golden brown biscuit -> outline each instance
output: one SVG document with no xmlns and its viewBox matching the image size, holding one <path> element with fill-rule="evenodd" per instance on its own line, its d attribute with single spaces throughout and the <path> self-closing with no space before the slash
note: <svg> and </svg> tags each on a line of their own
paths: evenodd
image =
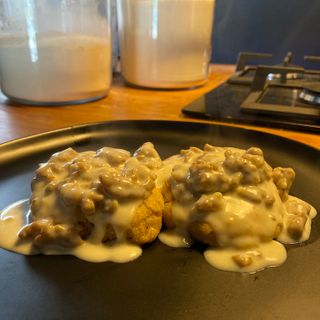
<svg viewBox="0 0 320 320">
<path fill-rule="evenodd" d="M 188 229 L 188 230 L 190 237 L 196 241 L 206 244 L 207 244 L 214 247 L 218 245 L 216 235 L 213 228 L 212 227 L 208 222 L 202 221 L 194 221 L 189 224 Z"/>
<path fill-rule="evenodd" d="M 127 239 L 132 242 L 140 245 L 154 241 L 158 235 L 162 226 L 162 215 L 164 207 L 164 202 L 162 194 L 160 189 L 156 188 L 152 192 L 150 196 L 137 208 L 134 214 L 130 227 L 127 231 Z"/>
<path fill-rule="evenodd" d="M 125 150 L 106 147 L 96 151 L 87 151 L 79 153 L 70 148 L 55 154 L 45 163 L 40 165 L 32 184 L 31 209 L 32 222 L 20 231 L 19 236 L 21 240 L 31 240 L 34 246 L 41 251 L 44 247 L 54 245 L 71 248 L 87 241 L 97 244 L 115 241 L 122 242 L 127 240 L 137 244 L 143 244 L 153 241 L 159 233 L 162 225 L 162 214 L 164 206 L 164 200 L 160 189 L 155 189 L 156 173 L 162 164 L 161 159 L 151 143 L 145 143 L 132 155 Z"/>
</svg>

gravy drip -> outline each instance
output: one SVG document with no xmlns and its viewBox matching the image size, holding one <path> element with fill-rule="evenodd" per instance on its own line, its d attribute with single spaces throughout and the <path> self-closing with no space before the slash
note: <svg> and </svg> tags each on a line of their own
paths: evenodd
<svg viewBox="0 0 320 320">
<path fill-rule="evenodd" d="M 27 223 L 26 214 L 30 214 L 29 207 L 29 200 L 25 199 L 12 204 L 2 211 L 0 222 L 0 247 L 15 252 L 26 255 L 32 255 L 42 253 L 48 255 L 73 255 L 81 259 L 92 262 L 101 262 L 105 261 L 122 262 L 127 262 L 136 259 L 142 254 L 142 250 L 140 246 L 127 242 L 120 242 L 107 246 L 101 243 L 94 243 L 90 241 L 84 241 L 78 246 L 74 247 L 48 246 L 39 250 L 38 250 L 32 246 L 32 241 L 22 241 L 18 237 L 18 233 Z"/>
<path fill-rule="evenodd" d="M 159 238 L 164 244 L 174 247 L 190 247 L 194 240 L 208 244 L 208 249 L 204 252 L 204 256 L 208 263 L 219 269 L 230 271 L 247 272 L 255 272 L 271 266 L 281 265 L 285 261 L 287 256 L 285 248 L 280 242 L 288 244 L 306 241 L 310 237 L 311 221 L 316 215 L 316 210 L 305 202 L 295 197 L 288 195 L 294 176 L 293 169 L 279 168 L 272 169 L 264 160 L 262 151 L 257 148 L 251 148 L 247 150 L 232 148 L 214 147 L 207 144 L 203 150 L 193 147 L 164 161 L 165 165 L 172 168 L 172 173 L 169 179 L 170 191 L 173 198 L 169 220 L 169 228 L 159 234 Z"/>
<path fill-rule="evenodd" d="M 162 165 L 162 161 L 151 143 L 145 143 L 132 155 L 126 150 L 105 147 L 96 152 L 90 151 L 79 153 L 70 148 L 53 155 L 48 162 L 40 165 L 32 182 L 32 194 L 30 200 L 30 212 L 28 200 L 18 202 L 10 206 L 3 211 L 0 222 L 0 246 L 6 249 L 24 254 L 71 254 L 88 261 L 97 262 L 105 261 L 124 262 L 130 261 L 141 255 L 142 249 L 138 244 L 129 242 L 127 234 L 137 210 L 151 194 L 156 186 L 156 172 Z M 26 212 L 29 212 L 30 221 L 25 220 Z"/>
<path fill-rule="evenodd" d="M 316 210 L 304 201 L 288 194 L 294 178 L 294 170 L 286 168 L 272 168 L 265 162 L 262 151 L 256 147 L 245 150 L 206 145 L 203 150 L 193 147 L 162 161 L 151 143 L 146 143 L 133 154 L 121 149 L 103 148 L 96 152 L 90 151 L 81 153 L 68 149 L 53 155 L 47 163 L 40 165 L 32 185 L 33 192 L 30 201 L 31 205 L 29 210 L 29 200 L 18 201 L 2 211 L 0 221 L 0 247 L 26 255 L 42 253 L 51 255 L 70 254 L 87 261 L 96 262 L 108 261 L 125 262 L 133 260 L 142 254 L 141 246 L 128 241 L 126 232 L 137 209 L 154 188 L 162 189 L 164 198 L 170 205 L 170 216 L 164 218 L 167 228 L 159 234 L 159 240 L 170 247 L 190 247 L 194 241 L 204 242 L 209 247 L 204 253 L 205 260 L 216 268 L 221 270 L 252 273 L 268 267 L 280 265 L 285 262 L 287 255 L 286 249 L 281 243 L 289 244 L 306 241 L 310 237 L 311 221 L 317 214 Z M 26 237 L 21 236 L 33 222 L 49 228 L 45 239 L 39 244 L 35 243 L 37 234 Z M 79 229 L 79 221 L 88 228 L 87 234 Z M 59 226 L 52 234 L 51 227 Z M 112 230 L 107 229 L 111 224 Z"/>
</svg>

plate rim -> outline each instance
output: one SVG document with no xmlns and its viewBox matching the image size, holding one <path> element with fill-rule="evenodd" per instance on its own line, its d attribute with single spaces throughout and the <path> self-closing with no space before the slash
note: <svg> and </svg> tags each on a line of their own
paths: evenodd
<svg viewBox="0 0 320 320">
<path fill-rule="evenodd" d="M 133 123 L 163 123 L 183 125 L 193 125 L 221 127 L 226 128 L 230 128 L 242 131 L 253 132 L 259 134 L 270 136 L 289 141 L 305 146 L 320 152 L 320 148 L 316 147 L 289 137 L 285 137 L 274 133 L 262 131 L 258 129 L 239 126 L 235 124 L 213 123 L 204 122 L 198 121 L 189 121 L 158 119 L 132 119 L 128 120 L 124 119 L 120 119 L 118 120 L 112 120 L 92 122 L 78 124 L 41 132 L 16 138 L 0 143 L 0 150 L 5 147 L 17 144 L 31 140 L 60 133 L 63 133 L 72 130 L 78 130 L 89 127 L 94 126 L 101 126 L 110 124 Z"/>
</svg>

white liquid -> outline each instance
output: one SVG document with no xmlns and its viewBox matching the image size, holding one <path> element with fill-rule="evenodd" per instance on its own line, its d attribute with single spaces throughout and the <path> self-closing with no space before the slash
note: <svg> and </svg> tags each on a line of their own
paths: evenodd
<svg viewBox="0 0 320 320">
<path fill-rule="evenodd" d="M 163 231 L 159 235 L 159 240 L 169 246 L 177 248 L 190 247 L 193 242 L 188 233 L 188 226 L 192 221 L 201 220 L 209 223 L 214 229 L 219 248 L 209 247 L 204 253 L 204 257 L 209 264 L 220 270 L 253 273 L 269 267 L 279 266 L 284 263 L 287 257 L 286 249 L 279 241 L 287 244 L 306 241 L 310 237 L 311 227 L 311 221 L 317 214 L 316 209 L 311 207 L 300 239 L 293 239 L 288 232 L 287 218 L 290 213 L 287 209 L 286 203 L 281 200 L 279 193 L 272 179 L 268 179 L 258 184 L 259 189 L 275 199 L 272 206 L 268 206 L 262 201 L 255 202 L 243 197 L 234 190 L 229 190 L 223 197 L 225 206 L 204 213 L 195 209 L 196 198 L 182 198 L 181 202 L 175 199 L 172 205 L 172 217 L 175 228 Z M 202 150 L 190 150 L 183 156 L 174 156 L 164 161 L 165 165 L 174 169 L 172 175 L 179 183 L 171 183 L 171 189 L 172 193 L 179 191 L 180 183 L 190 176 L 189 166 L 201 155 Z M 226 148 L 215 148 L 214 150 L 205 152 L 208 159 L 221 167 L 225 157 Z M 289 195 L 287 201 L 294 200 L 298 203 L 308 205 L 305 201 Z M 279 223 L 283 223 L 283 230 L 279 235 L 275 235 L 276 228 Z M 242 262 L 247 259 L 251 262 L 247 264 Z M 234 147 L 228 150 L 238 151 Z M 185 188 L 184 195 L 189 191 Z M 239 148 L 238 152 L 244 152 Z M 190 179 L 188 185 L 190 189 Z"/>
<path fill-rule="evenodd" d="M 291 238 L 286 231 L 287 229 L 287 214 L 284 218 L 284 227 L 282 231 L 277 238 L 281 243 L 288 244 L 293 244 L 303 242 L 309 239 L 311 231 L 311 228 L 312 220 L 317 214 L 317 212 L 315 208 L 311 206 L 311 209 L 305 225 L 303 231 L 302 235 L 298 242 L 297 240 Z M 301 202 L 305 202 L 304 201 L 300 199 L 290 195 L 288 199 L 295 199 Z"/>
<path fill-rule="evenodd" d="M 22 243 L 18 241 L 18 233 L 21 228 L 27 223 L 26 218 L 29 208 L 29 204 L 28 200 L 21 200 L 9 206 L 3 210 L 0 216 L 0 247 L 9 250 L 23 254 L 27 255 L 36 253 L 32 249 L 32 242 L 24 242 Z"/>
<path fill-rule="evenodd" d="M 193 242 L 192 240 L 185 230 L 167 230 L 160 233 L 158 237 L 160 241 L 168 246 L 178 248 L 183 248 L 183 247 L 187 248 L 191 246 Z"/>
<path fill-rule="evenodd" d="M 36 103 L 69 102 L 90 99 L 106 95 L 111 84 L 111 44 L 110 39 L 78 34 L 68 34 L 52 32 L 38 37 L 32 41 L 25 38 L 0 37 L 0 67 L 1 89 L 9 97 Z"/>
<path fill-rule="evenodd" d="M 233 261 L 232 256 L 242 254 L 246 254 L 250 256 L 252 260 L 252 264 L 248 266 L 241 268 L 241 272 L 246 272 L 253 273 L 264 269 L 268 267 L 272 267 L 281 265 L 285 262 L 287 257 L 287 253 L 285 247 L 280 243 L 276 241 L 271 241 L 259 244 L 259 246 L 255 248 L 249 250 L 221 249 L 209 249 L 204 252 L 204 256 L 207 262 L 211 265 L 218 269 L 222 270 L 239 272 L 240 270 L 239 266 Z"/>
<path fill-rule="evenodd" d="M 73 248 L 54 247 L 50 248 L 45 248 L 42 253 L 49 255 L 58 255 L 65 254 L 77 256 L 79 258 L 87 261 L 94 262 L 112 261 L 121 263 L 131 261 L 137 258 L 142 254 L 142 250 L 140 246 L 127 242 L 121 242 L 110 245 L 111 244 L 93 243 L 89 241 L 85 241 L 80 245 Z M 18 237 L 19 230 L 26 224 L 26 217 L 29 207 L 29 200 L 22 200 L 11 205 L 3 210 L 0 219 L 0 247 L 8 250 L 26 255 L 36 254 L 41 253 L 32 248 L 32 241 L 21 241 Z"/>
<path fill-rule="evenodd" d="M 266 195 L 272 195 L 275 199 L 272 206 L 268 206 L 262 201 L 251 201 L 233 189 L 223 196 L 224 205 L 207 212 L 202 219 L 214 227 L 219 247 L 209 247 L 204 253 L 205 259 L 213 266 L 221 270 L 252 273 L 268 267 L 278 266 L 285 262 L 287 255 L 286 249 L 279 241 L 283 243 L 292 243 L 305 241 L 309 238 L 311 229 L 311 221 L 317 214 L 316 209 L 299 199 L 289 195 L 285 202 L 280 199 L 277 189 L 271 179 L 267 179 L 259 184 L 260 191 L 264 190 Z M 76 247 L 46 246 L 37 251 L 32 245 L 32 240 L 20 240 L 18 234 L 22 227 L 28 223 L 27 216 L 29 209 L 29 204 L 28 200 L 18 202 L 4 209 L 0 217 L 0 247 L 9 250 L 27 255 L 40 253 L 49 254 L 70 254 L 87 261 L 96 262 L 108 261 L 123 262 L 134 260 L 142 254 L 141 247 L 127 241 L 124 232 L 131 223 L 135 209 L 141 204 L 142 199 L 121 203 L 111 216 L 101 212 L 96 212 L 92 217 L 95 227 L 89 238 Z M 195 205 L 196 198 L 192 198 L 185 202 L 174 201 L 172 208 L 173 219 L 176 225 L 174 229 L 162 231 L 159 235 L 159 239 L 165 244 L 172 247 L 190 247 L 193 242 L 188 232 L 188 225 L 202 214 Z M 182 180 L 186 169 L 201 154 L 201 150 L 192 149 L 163 161 L 164 166 L 154 169 L 157 175 L 156 186 L 160 188 L 173 171 L 171 178 Z M 48 209 L 44 207 L 42 219 L 49 218 L 48 212 L 68 224 L 72 224 L 72 219 L 68 222 L 66 216 L 67 211 L 54 207 L 55 200 L 57 195 L 53 193 L 47 197 L 43 184 L 43 180 L 39 180 L 37 184 L 33 184 L 33 196 L 37 195 L 42 201 L 42 206 L 48 204 Z M 91 158 L 96 153 L 88 151 L 78 155 L 89 164 L 97 166 L 86 171 L 87 175 L 78 178 L 78 184 L 82 184 L 82 190 L 86 190 L 87 177 L 92 182 L 102 174 L 104 166 L 100 163 L 95 163 Z M 293 214 L 302 216 L 308 210 L 306 221 L 299 239 L 292 238 L 288 230 L 290 223 L 288 216 Z M 148 159 L 147 164 L 155 166 L 158 160 L 157 156 L 152 156 L 153 145 L 144 145 L 144 152 L 136 155 L 142 161 Z M 96 154 L 103 159 L 108 156 L 114 160 L 126 155 L 123 150 L 103 148 Z M 102 239 L 105 233 L 106 222 L 110 222 L 115 228 L 117 235 L 117 240 L 112 243 L 102 243 Z M 221 163 L 224 158 L 226 148 L 216 148 L 212 151 L 206 151 L 207 160 L 217 159 Z M 283 223 L 283 231 L 279 234 L 275 232 L 279 222 Z M 66 150 L 59 155 L 75 157 L 70 150 Z M 62 170 L 59 174 L 59 182 L 65 178 L 66 172 Z M 179 190 L 178 184 L 171 188 L 172 193 Z M 63 170 L 68 170 L 65 164 Z M 53 158 L 59 156 L 58 152 Z M 184 190 L 184 195 L 189 191 Z M 145 153 L 149 155 L 146 159 Z"/>
<path fill-rule="evenodd" d="M 120 30 L 121 65 L 124 78 L 130 83 L 146 87 L 177 88 L 189 87 L 202 84 L 206 81 L 208 72 L 208 65 L 211 55 L 211 38 L 214 4 L 215 0 L 162 0 L 154 1 L 144 0 L 128 1 L 122 0 L 122 6 L 123 16 L 119 18 Z"/>
</svg>

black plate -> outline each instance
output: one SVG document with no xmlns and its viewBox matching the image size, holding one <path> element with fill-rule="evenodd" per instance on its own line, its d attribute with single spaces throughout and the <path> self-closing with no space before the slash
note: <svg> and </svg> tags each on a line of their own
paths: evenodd
<svg viewBox="0 0 320 320">
<path fill-rule="evenodd" d="M 253 275 L 219 271 L 209 266 L 205 261 L 200 251 L 193 249 L 175 249 L 166 246 L 157 241 L 145 248 L 142 257 L 132 262 L 123 264 L 109 263 L 89 263 L 70 256 L 40 256 L 26 257 L 0 249 L 0 319 L 182 319 L 320 319 L 320 221 L 319 217 L 313 221 L 312 236 L 308 242 L 300 246 L 292 246 L 289 250 L 288 259 L 283 266 L 268 269 Z M 38 163 L 46 160 L 53 152 L 71 146 L 79 151 L 99 148 L 106 145 L 125 148 L 132 151 L 145 141 L 153 141 L 163 158 L 189 146 L 202 146 L 206 143 L 222 146 L 233 146 L 244 148 L 255 145 L 264 149 L 266 159 L 273 166 L 290 166 L 295 169 L 297 176 L 292 193 L 312 203 L 319 211 L 320 207 L 320 168 L 320 151 L 302 144 L 275 136 L 244 129 L 204 124 L 157 121 L 121 121 L 74 127 L 10 142 L 0 146 L 0 168 L 1 172 L 0 195 L 0 207 L 4 207 L 12 202 L 30 196 L 29 184 Z"/>
</svg>

